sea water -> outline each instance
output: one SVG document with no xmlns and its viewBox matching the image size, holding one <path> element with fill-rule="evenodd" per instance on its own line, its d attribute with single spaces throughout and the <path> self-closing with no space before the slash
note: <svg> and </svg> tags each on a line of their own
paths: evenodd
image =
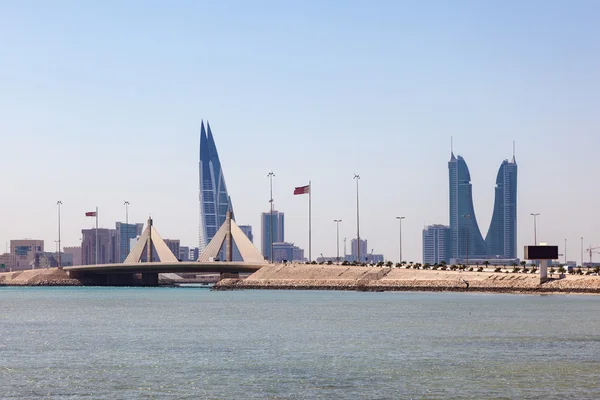
<svg viewBox="0 0 600 400">
<path fill-rule="evenodd" d="M 46 398 L 51 399 L 354 399 L 600 399 L 600 296 L 443 293 L 383 293 L 320 291 L 238 291 L 216 292 L 204 289 L 148 288 L 0 288 L 0 399 Z"/>
</svg>

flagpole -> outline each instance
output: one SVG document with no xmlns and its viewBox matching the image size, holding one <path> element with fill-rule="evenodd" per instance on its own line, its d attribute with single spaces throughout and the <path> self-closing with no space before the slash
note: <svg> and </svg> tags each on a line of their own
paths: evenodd
<svg viewBox="0 0 600 400">
<path fill-rule="evenodd" d="M 312 190 L 311 181 L 309 181 L 309 262 L 312 262 L 311 251 L 311 206 L 311 202 Z"/>
<path fill-rule="evenodd" d="M 95 244 L 95 264 L 98 265 L 98 207 L 96 207 L 96 214 L 95 212 L 96 220 L 96 225 Z"/>
</svg>

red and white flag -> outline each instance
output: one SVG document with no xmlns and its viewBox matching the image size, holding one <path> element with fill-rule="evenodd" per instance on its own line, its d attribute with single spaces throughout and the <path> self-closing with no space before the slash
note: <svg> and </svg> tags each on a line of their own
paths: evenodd
<svg viewBox="0 0 600 400">
<path fill-rule="evenodd" d="M 310 185 L 305 185 L 307 186 L 295 187 L 294 194 L 294 195 L 309 194 L 310 192 Z"/>
<path fill-rule="evenodd" d="M 97 215 L 96 211 L 91 211 L 93 212 L 87 212 L 86 211 L 85 216 L 90 217 L 95 217 Z"/>
</svg>

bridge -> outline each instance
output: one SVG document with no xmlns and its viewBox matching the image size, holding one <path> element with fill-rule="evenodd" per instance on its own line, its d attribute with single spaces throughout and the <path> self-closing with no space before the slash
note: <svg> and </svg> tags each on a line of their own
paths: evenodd
<svg viewBox="0 0 600 400">
<path fill-rule="evenodd" d="M 120 286 L 140 284 L 144 286 L 154 286 L 158 285 L 160 273 L 213 273 L 228 274 L 239 277 L 239 273 L 253 273 L 268 264 L 259 252 L 231 218 L 231 213 L 228 211 L 226 220 L 202 253 L 197 261 L 181 262 L 176 258 L 153 226 L 152 219 L 148 219 L 147 227 L 123 263 L 72 266 L 63 268 L 72 278 L 79 279 L 85 284 Z M 236 243 L 243 261 L 232 261 L 234 241 Z M 227 261 L 216 261 L 224 245 L 226 245 L 225 257 Z"/>
</svg>

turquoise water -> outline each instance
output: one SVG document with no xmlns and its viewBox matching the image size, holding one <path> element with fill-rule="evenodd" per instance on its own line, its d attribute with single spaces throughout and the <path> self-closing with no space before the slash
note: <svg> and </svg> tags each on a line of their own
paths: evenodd
<svg viewBox="0 0 600 400">
<path fill-rule="evenodd" d="M 97 399 L 358 399 L 600 399 L 600 296 L 549 296 L 448 293 L 372 293 L 308 291 L 250 291 L 216 292 L 200 289 L 144 288 L 0 288 L 0 398 Z"/>
</svg>

